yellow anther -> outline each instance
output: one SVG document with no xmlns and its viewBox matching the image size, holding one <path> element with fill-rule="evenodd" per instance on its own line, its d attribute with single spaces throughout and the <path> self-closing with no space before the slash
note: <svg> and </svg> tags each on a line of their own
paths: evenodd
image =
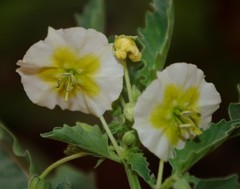
<svg viewBox="0 0 240 189">
<path fill-rule="evenodd" d="M 141 60 L 141 53 L 138 48 L 134 40 L 135 40 L 135 37 L 131 36 L 120 35 L 115 37 L 114 46 L 115 54 L 118 59 L 125 60 L 127 58 L 134 62 L 137 62 Z"/>
</svg>

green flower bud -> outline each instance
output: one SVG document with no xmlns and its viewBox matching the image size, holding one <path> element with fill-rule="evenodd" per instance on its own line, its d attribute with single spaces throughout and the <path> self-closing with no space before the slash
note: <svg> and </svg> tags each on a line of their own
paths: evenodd
<svg viewBox="0 0 240 189">
<path fill-rule="evenodd" d="M 130 103 L 127 103 L 124 108 L 124 109 L 123 113 L 125 117 L 128 121 L 133 122 L 133 118 L 134 120 L 133 116 L 134 104 Z"/>
<path fill-rule="evenodd" d="M 42 179 L 37 176 L 33 176 L 29 182 L 28 189 L 52 189 L 52 188 L 49 182 L 46 182 L 46 181 Z"/>
<path fill-rule="evenodd" d="M 133 85 L 132 87 L 132 91 L 133 101 L 136 102 L 137 102 L 138 97 L 142 94 L 141 93 L 139 89 L 138 90 L 137 86 Z"/>
<path fill-rule="evenodd" d="M 191 189 L 191 188 L 187 180 L 183 178 L 177 180 L 176 181 L 173 186 L 173 189 Z"/>
<path fill-rule="evenodd" d="M 125 146 L 129 147 L 133 146 L 136 142 L 137 138 L 136 137 L 135 131 L 131 130 L 133 131 L 129 131 L 124 134 L 123 138 L 123 142 Z"/>
</svg>

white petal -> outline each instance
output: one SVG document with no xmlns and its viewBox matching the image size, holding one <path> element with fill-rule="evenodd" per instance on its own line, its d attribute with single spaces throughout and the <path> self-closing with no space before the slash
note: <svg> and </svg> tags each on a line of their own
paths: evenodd
<svg viewBox="0 0 240 189">
<path fill-rule="evenodd" d="M 137 130 L 139 137 L 140 140 L 145 147 L 159 158 L 165 161 L 166 161 L 172 156 L 173 156 L 172 146 L 169 143 L 167 139 L 162 133 L 159 129 L 154 129 L 149 123 L 145 122 L 138 122 L 137 120 L 136 124 L 134 124 L 133 128 Z"/>
<path fill-rule="evenodd" d="M 158 72 L 157 75 L 159 79 L 160 80 L 164 83 L 173 83 L 179 86 L 181 86 L 185 88 L 186 89 L 192 86 L 198 86 L 201 82 L 204 77 L 204 76 L 203 72 L 194 65 L 193 64 L 181 63 L 175 63 L 167 67 L 162 72 Z"/>
<path fill-rule="evenodd" d="M 134 117 L 140 119 L 147 117 L 149 117 L 150 114 L 156 105 L 158 105 L 161 101 L 163 97 L 164 87 L 162 84 L 159 80 L 154 80 L 142 94 L 140 97 L 139 97 L 134 109 Z"/>
<path fill-rule="evenodd" d="M 50 92 L 52 90 L 48 84 L 49 83 L 44 82 L 37 77 L 37 76 L 33 74 L 28 74 L 32 72 L 29 69 L 29 73 L 27 68 L 20 68 L 16 71 L 21 75 L 21 80 L 25 91 L 32 102 L 38 104 L 42 106 L 46 106 L 51 109 L 55 106 L 55 99 L 53 100 L 48 100 L 53 98 L 52 97 L 51 95 L 55 94 Z"/>
<path fill-rule="evenodd" d="M 45 40 L 47 44 L 53 48 L 63 47 L 67 45 L 66 39 L 64 39 L 64 31 L 65 30 L 61 29 L 56 30 L 51 27 L 49 27 L 48 30 L 48 34 Z"/>
<path fill-rule="evenodd" d="M 52 63 L 49 57 L 50 57 L 53 51 L 52 47 L 48 45 L 45 41 L 40 41 L 31 46 L 24 56 L 22 61 L 21 66 L 27 66 L 31 65 L 31 67 L 35 67 L 33 66 L 40 67 L 48 67 L 52 66 Z"/>
<path fill-rule="evenodd" d="M 200 87 L 200 94 L 198 106 L 200 107 L 201 113 L 201 122 L 199 127 L 205 129 L 207 129 L 208 128 L 212 118 L 212 114 L 219 108 L 219 104 L 221 103 L 221 99 L 220 95 L 217 91 L 215 87 L 212 83 L 206 83 L 204 80 L 202 84 Z"/>
<path fill-rule="evenodd" d="M 63 34 L 62 35 L 65 40 L 66 41 L 68 46 L 75 50 L 77 52 L 79 52 L 81 49 L 85 44 L 86 40 L 86 36 L 87 30 L 83 28 L 79 27 L 73 27 L 75 28 L 71 28 L 65 29 Z"/>
</svg>

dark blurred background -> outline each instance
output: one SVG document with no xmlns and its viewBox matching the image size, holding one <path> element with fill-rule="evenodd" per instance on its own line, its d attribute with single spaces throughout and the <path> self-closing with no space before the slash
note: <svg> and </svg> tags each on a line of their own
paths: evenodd
<svg viewBox="0 0 240 189">
<path fill-rule="evenodd" d="M 19 75 L 15 72 L 17 60 L 21 59 L 29 47 L 34 43 L 46 37 L 48 26 L 59 28 L 71 27 L 76 25 L 74 14 L 82 11 L 88 0 L 0 0 L 0 7 L 0 118 L 18 137 L 21 143 L 33 153 L 39 164 L 45 166 L 63 156 L 63 150 L 65 146 L 57 142 L 41 138 L 39 134 L 50 131 L 54 126 L 61 126 L 65 123 L 72 125 L 77 121 L 85 120 L 95 124 L 97 120 L 77 112 L 62 111 L 58 107 L 53 111 L 33 104 L 26 95 L 21 84 Z M 167 64 L 175 62 L 185 62 L 194 63 L 206 73 L 206 80 L 215 84 L 222 97 L 221 108 L 215 113 L 213 118 L 215 122 L 223 118 L 228 119 L 227 110 L 229 102 L 237 102 L 239 98 L 236 86 L 240 81 L 240 0 L 234 0 L 193 0 L 177 0 L 175 4 L 175 26 L 171 45 L 168 57 Z M 106 35 L 112 35 L 119 34 L 136 35 L 136 27 L 144 27 L 144 15 L 149 6 L 150 0 L 105 0 L 106 6 Z M 232 173 L 240 173 L 240 139 L 236 138 L 229 141 L 203 159 L 191 169 L 191 173 L 202 178 L 226 176 Z M 127 182 L 124 171 L 118 164 L 107 161 L 96 170 L 96 181 L 99 189 L 121 188 L 128 188 Z M 80 160 L 75 160 L 73 164 L 86 172 L 91 171 L 96 162 L 94 158 L 84 158 Z M 151 153 L 146 154 L 151 163 L 150 167 L 156 173 L 158 161 Z M 168 164 L 165 168 L 170 171 Z"/>
</svg>

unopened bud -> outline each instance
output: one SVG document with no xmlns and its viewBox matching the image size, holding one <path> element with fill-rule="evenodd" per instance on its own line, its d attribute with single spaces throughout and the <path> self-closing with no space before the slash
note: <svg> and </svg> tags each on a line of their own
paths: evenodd
<svg viewBox="0 0 240 189">
<path fill-rule="evenodd" d="M 123 137 L 123 141 L 124 145 L 128 147 L 133 146 L 136 142 L 137 138 L 136 137 L 135 131 L 131 130 L 133 131 L 129 131 L 125 133 Z"/>
<path fill-rule="evenodd" d="M 133 85 L 132 89 L 132 93 L 133 101 L 136 102 L 138 98 L 141 94 L 140 90 L 136 87 L 138 86 Z"/>
<path fill-rule="evenodd" d="M 131 36 L 120 35 L 115 37 L 114 46 L 115 54 L 118 59 L 124 60 L 128 57 L 131 61 L 136 62 L 140 61 L 142 56 L 134 40 L 136 38 Z"/>
<path fill-rule="evenodd" d="M 134 104 L 133 103 L 127 103 L 124 108 L 123 113 L 125 117 L 128 121 L 133 122 L 134 117 L 133 119 Z"/>
<path fill-rule="evenodd" d="M 191 188 L 187 180 L 183 178 L 182 178 L 180 179 L 179 179 L 174 183 L 173 188 L 174 189 L 191 189 Z"/>
</svg>

